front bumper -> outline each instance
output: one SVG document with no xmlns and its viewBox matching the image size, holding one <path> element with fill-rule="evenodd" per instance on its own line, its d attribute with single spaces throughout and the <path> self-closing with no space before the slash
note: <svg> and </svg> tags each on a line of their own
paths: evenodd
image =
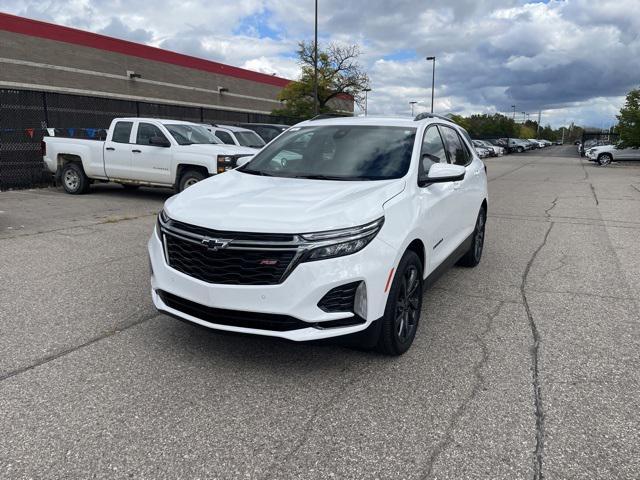
<svg viewBox="0 0 640 480">
<path fill-rule="evenodd" d="M 162 244 L 155 230 L 147 244 L 152 272 L 151 279 L 152 299 L 157 309 L 170 315 L 213 329 L 278 337 L 296 341 L 305 341 L 351 334 L 364 330 L 375 320 L 383 316 L 387 297 L 385 290 L 388 276 L 396 260 L 396 251 L 376 237 L 362 250 L 353 255 L 299 264 L 281 284 L 260 286 L 211 284 L 189 276 L 172 268 L 166 263 Z M 251 328 L 208 321 L 170 306 L 163 301 L 161 291 L 206 308 L 240 312 L 254 312 L 257 317 L 272 315 L 286 316 L 301 321 L 302 328 L 284 331 L 265 328 Z M 323 328 L 323 321 L 334 325 L 336 321 L 356 317 L 352 312 L 340 312 L 328 313 L 318 307 L 319 300 L 334 287 L 357 281 L 364 281 L 367 289 L 367 315 L 356 325 Z"/>
</svg>

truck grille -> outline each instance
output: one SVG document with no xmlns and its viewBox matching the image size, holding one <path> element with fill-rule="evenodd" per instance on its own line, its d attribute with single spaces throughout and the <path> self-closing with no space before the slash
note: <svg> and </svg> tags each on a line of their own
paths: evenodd
<svg viewBox="0 0 640 480">
<path fill-rule="evenodd" d="M 217 231 L 186 224 L 169 219 L 163 220 L 159 217 L 159 224 L 165 251 L 165 257 L 170 267 L 194 278 L 213 284 L 240 285 L 272 285 L 282 283 L 295 265 L 300 251 L 294 235 Z"/>
</svg>

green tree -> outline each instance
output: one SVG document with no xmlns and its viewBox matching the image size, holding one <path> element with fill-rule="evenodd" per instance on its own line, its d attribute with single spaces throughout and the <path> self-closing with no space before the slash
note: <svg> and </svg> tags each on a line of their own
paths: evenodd
<svg viewBox="0 0 640 480">
<path fill-rule="evenodd" d="M 619 122 L 617 128 L 620 135 L 620 139 L 624 147 L 640 147 L 640 89 L 633 89 L 627 95 L 625 105 L 621 108 L 620 113 L 617 117 Z"/>
<path fill-rule="evenodd" d="M 364 98 L 364 89 L 369 87 L 369 78 L 358 62 L 361 51 L 357 45 L 344 46 L 332 43 L 325 50 L 318 48 L 318 97 L 319 113 L 329 113 L 333 111 L 330 103 L 332 99 L 345 95 L 351 96 L 358 105 L 362 106 Z M 298 50 L 299 63 L 301 67 L 300 78 L 286 86 L 279 94 L 279 98 L 284 104 L 283 108 L 274 110 L 271 114 L 307 118 L 314 116 L 314 43 L 300 42 Z"/>
<path fill-rule="evenodd" d="M 475 114 L 468 117 L 464 117 L 459 115 L 451 115 L 451 119 L 459 125 L 467 130 L 471 136 L 475 138 L 499 137 L 514 137 L 518 136 L 519 130 L 519 126 L 512 119 L 497 113 L 492 115 L 484 114 Z"/>
</svg>

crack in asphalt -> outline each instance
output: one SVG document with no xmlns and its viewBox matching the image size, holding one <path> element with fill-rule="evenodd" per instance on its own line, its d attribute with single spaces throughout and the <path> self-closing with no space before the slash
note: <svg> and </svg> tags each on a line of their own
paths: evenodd
<svg viewBox="0 0 640 480">
<path fill-rule="evenodd" d="M 555 197 L 555 198 L 552 202 L 552 206 L 544 210 L 545 215 L 547 218 L 551 218 L 550 211 L 554 209 L 557 205 L 557 203 L 559 199 L 559 197 Z"/>
<path fill-rule="evenodd" d="M 454 439 L 453 430 L 458 424 L 470 405 L 484 385 L 484 377 L 482 370 L 488 362 L 489 358 L 489 349 L 486 343 L 486 336 L 490 333 L 493 326 L 493 322 L 506 302 L 500 301 L 495 308 L 486 315 L 487 319 L 486 326 L 480 334 L 474 335 L 474 341 L 480 348 L 482 355 L 479 361 L 474 364 L 473 369 L 475 380 L 470 393 L 467 397 L 462 400 L 453 414 L 445 431 L 443 439 L 437 444 L 430 456 L 427 464 L 425 473 L 422 475 L 421 480 L 425 480 L 432 476 L 435 462 L 442 453 L 450 446 Z"/>
<path fill-rule="evenodd" d="M 539 349 L 541 337 L 531 311 L 526 292 L 526 284 L 532 266 L 540 251 L 546 246 L 549 236 L 554 225 L 554 222 L 550 222 L 542 242 L 534 252 L 526 265 L 522 278 L 520 289 L 522 299 L 525 309 L 533 340 L 533 344 L 531 349 L 532 371 L 534 394 L 534 403 L 536 422 L 536 445 L 534 453 L 534 480 L 541 480 L 544 478 L 543 473 L 543 459 L 545 434 L 544 429 L 544 414 L 539 373 Z"/>
<path fill-rule="evenodd" d="M 634 185 L 632 184 L 630 184 L 631 187 L 640 193 L 640 189 Z"/>
<path fill-rule="evenodd" d="M 0 373 L 0 382 L 16 376 L 70 354 L 81 349 L 134 327 L 161 315 L 157 312 L 153 313 L 111 330 L 105 331 L 81 344 L 61 350 L 55 353 L 42 357 L 31 364 L 5 373 Z"/>
</svg>

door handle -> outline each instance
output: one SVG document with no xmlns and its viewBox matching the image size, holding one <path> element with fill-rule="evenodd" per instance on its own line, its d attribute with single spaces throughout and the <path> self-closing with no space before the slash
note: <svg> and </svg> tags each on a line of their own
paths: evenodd
<svg viewBox="0 0 640 480">
<path fill-rule="evenodd" d="M 110 151 L 114 151 L 116 149 L 113 147 L 106 147 L 106 150 Z"/>
<path fill-rule="evenodd" d="M 141 153 L 141 150 L 137 149 L 133 149 L 132 152 L 133 153 Z"/>
</svg>

